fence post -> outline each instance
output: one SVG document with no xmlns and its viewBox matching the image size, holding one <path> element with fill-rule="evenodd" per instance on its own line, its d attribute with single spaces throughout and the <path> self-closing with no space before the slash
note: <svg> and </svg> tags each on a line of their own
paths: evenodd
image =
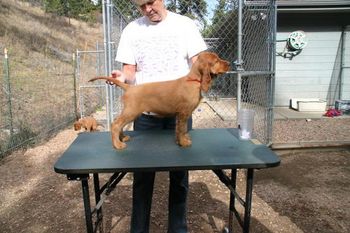
<svg viewBox="0 0 350 233">
<path fill-rule="evenodd" d="M 339 94 L 338 96 L 340 100 L 345 99 L 344 96 L 344 88 L 345 82 L 344 84 L 345 74 L 345 69 L 348 68 L 349 68 L 349 63 L 345 57 L 347 47 L 346 44 L 347 33 L 349 33 L 350 26 L 344 26 L 342 27 L 341 40 L 341 49 L 340 67 L 340 71 L 339 78 L 340 76 L 339 85 Z"/>
<path fill-rule="evenodd" d="M 7 97 L 8 115 L 8 119 L 10 130 L 10 135 L 12 136 L 14 132 L 13 127 L 12 107 L 11 94 L 11 90 L 10 77 L 9 68 L 8 53 L 7 48 L 4 48 L 4 87 L 4 91 Z"/>
<path fill-rule="evenodd" d="M 112 24 L 111 19 L 113 12 L 113 2 L 110 0 L 104 0 L 103 3 L 103 13 L 104 19 L 103 23 L 104 27 L 104 40 L 105 62 L 105 75 L 110 75 L 112 70 L 112 59 L 111 42 Z M 107 95 L 106 95 L 107 117 L 107 124 L 108 130 L 110 130 L 110 126 L 113 119 L 113 101 L 111 101 L 113 97 L 113 87 L 110 85 L 106 85 L 106 91 Z"/>
<path fill-rule="evenodd" d="M 238 72 L 237 73 L 237 117 L 239 109 L 240 111 L 241 105 L 242 85 L 242 77 L 241 72 L 243 71 L 242 51 L 242 39 L 243 35 L 242 31 L 243 23 L 243 16 L 242 10 L 243 12 L 242 0 L 239 0 L 238 5 L 238 31 L 237 50 L 237 55 L 236 68 Z"/>
<path fill-rule="evenodd" d="M 78 119 L 78 115 L 77 98 L 77 91 L 76 78 L 77 66 L 76 57 L 75 53 L 72 53 L 73 72 L 73 82 L 74 98 L 73 96 L 74 100 L 74 110 L 75 118 Z"/>
</svg>

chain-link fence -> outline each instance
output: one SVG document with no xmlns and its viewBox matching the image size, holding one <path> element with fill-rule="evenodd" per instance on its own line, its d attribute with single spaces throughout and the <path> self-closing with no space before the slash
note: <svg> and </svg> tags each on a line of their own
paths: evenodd
<svg viewBox="0 0 350 233">
<path fill-rule="evenodd" d="M 100 107 L 107 106 L 107 127 L 121 109 L 121 89 L 101 83 L 87 83 L 89 79 L 97 75 L 110 74 L 111 70 L 120 68 L 120 64 L 116 63 L 114 59 L 121 32 L 128 23 L 141 15 L 134 4 L 129 0 L 107 1 L 103 3 L 104 31 L 104 45 L 97 45 L 96 51 L 77 51 L 75 55 L 75 65 L 65 62 L 58 64 L 48 61 L 40 71 L 40 76 L 44 72 L 45 80 L 32 78 L 36 73 L 26 74 L 15 68 L 11 74 L 11 59 L 7 56 L 3 56 L 3 60 L 0 99 L 1 112 L 0 117 L 0 150 L 1 156 L 5 153 L 21 146 L 31 144 L 64 127 L 78 117 L 83 117 L 89 115 Z M 255 110 L 255 129 L 256 137 L 261 141 L 268 144 L 271 140 L 272 128 L 272 116 L 274 76 L 275 5 L 274 0 L 248 1 L 239 0 L 225 1 L 194 1 L 165 1 L 169 10 L 189 16 L 196 21 L 208 46 L 209 50 L 216 52 L 224 59 L 231 61 L 233 71 L 227 73 L 215 81 L 211 90 L 204 97 L 202 102 L 193 113 L 194 128 L 237 127 L 237 110 L 241 108 L 248 108 Z M 42 64 L 33 65 L 40 68 Z"/>
<path fill-rule="evenodd" d="M 195 128 L 237 127 L 237 111 L 241 108 L 253 109 L 255 113 L 255 137 L 264 143 L 270 143 L 272 138 L 274 74 L 275 67 L 274 63 L 274 47 L 276 24 L 275 0 L 238 0 L 196 1 L 182 0 L 175 1 L 169 0 L 165 2 L 168 10 L 191 17 L 198 25 L 209 49 L 219 54 L 224 59 L 231 61 L 232 71 L 222 76 L 216 80 L 212 88 L 204 97 L 202 102 L 193 114 Z M 105 34 L 106 64 L 105 71 L 108 75 L 113 69 L 120 68 L 121 64 L 115 62 L 116 49 L 123 28 L 131 21 L 140 16 L 139 11 L 132 1 L 126 0 L 120 0 L 116 1 L 106 0 L 103 5 L 104 26 Z M 109 97 L 107 105 L 108 115 L 108 125 L 121 110 L 120 100 L 121 92 L 119 88 L 108 87 L 107 92 Z"/>
<path fill-rule="evenodd" d="M 3 78 L 0 79 L 0 85 L 1 89 L 0 96 L 0 104 L 1 108 L 0 117 L 0 158 L 9 152 L 15 149 L 33 144 L 41 139 L 46 138 L 56 132 L 73 122 L 76 116 L 75 109 L 75 86 L 73 76 L 73 66 L 71 61 L 61 62 L 48 59 L 46 62 L 42 63 L 33 60 L 31 64 L 33 67 L 33 72 L 23 72 L 18 61 L 11 59 L 11 53 L 6 51 L 1 58 L 3 65 L 1 70 Z"/>
</svg>

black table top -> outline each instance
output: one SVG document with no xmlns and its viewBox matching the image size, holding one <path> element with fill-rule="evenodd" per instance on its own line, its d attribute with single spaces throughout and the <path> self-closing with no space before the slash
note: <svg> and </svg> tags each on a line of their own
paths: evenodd
<svg viewBox="0 0 350 233">
<path fill-rule="evenodd" d="M 81 133 L 59 159 L 54 166 L 54 170 L 58 173 L 69 174 L 107 173 L 116 172 L 184 170 L 232 169 L 233 168 L 264 168 L 278 166 L 280 161 L 277 155 L 265 145 L 257 145 L 248 140 L 239 140 L 237 129 L 195 129 L 190 132 L 192 140 L 192 147 L 182 148 L 175 144 L 175 132 L 171 130 L 130 131 L 125 133 L 131 136 L 131 140 L 127 143 L 128 147 L 123 150 L 115 150 L 112 146 L 110 132 L 103 132 Z"/>
</svg>

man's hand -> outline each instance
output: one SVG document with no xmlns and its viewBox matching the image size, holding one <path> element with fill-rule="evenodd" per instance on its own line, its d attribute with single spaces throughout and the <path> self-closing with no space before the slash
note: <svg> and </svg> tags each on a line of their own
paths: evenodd
<svg viewBox="0 0 350 233">
<path fill-rule="evenodd" d="M 114 70 L 111 72 L 112 78 L 115 78 L 122 82 L 125 82 L 125 77 L 123 73 L 124 72 L 122 72 L 119 70 Z M 108 81 L 105 82 L 110 85 L 114 85 L 115 84 Z"/>
</svg>

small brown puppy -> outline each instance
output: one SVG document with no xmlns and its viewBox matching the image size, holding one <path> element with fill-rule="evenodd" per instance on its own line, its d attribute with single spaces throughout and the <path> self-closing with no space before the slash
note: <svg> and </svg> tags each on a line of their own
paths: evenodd
<svg viewBox="0 0 350 233">
<path fill-rule="evenodd" d="M 81 130 L 81 128 L 84 128 L 87 132 L 96 131 L 97 129 L 98 124 L 95 118 L 88 116 L 89 117 L 85 117 L 78 120 L 74 123 L 74 130 L 77 131 Z"/>
<path fill-rule="evenodd" d="M 122 98 L 124 108 L 119 116 L 113 121 L 111 129 L 112 139 L 113 146 L 117 149 L 122 149 L 126 148 L 125 142 L 129 140 L 129 136 L 123 135 L 123 129 L 125 125 L 132 121 L 144 112 L 151 112 L 156 113 L 160 116 L 172 116 L 176 115 L 176 143 L 183 147 L 191 146 L 192 142 L 187 131 L 187 122 L 193 111 L 198 105 L 202 97 L 201 91 L 207 92 L 211 86 L 212 78 L 215 78 L 217 74 L 223 74 L 229 70 L 229 62 L 219 58 L 217 54 L 209 52 L 203 52 L 199 54 L 197 61 L 193 65 L 188 75 L 178 79 L 170 81 L 156 82 L 133 86 L 123 83 L 116 79 L 111 77 L 97 77 L 90 80 L 93 81 L 100 79 L 104 79 L 119 86 L 125 90 L 124 94 Z"/>
</svg>

